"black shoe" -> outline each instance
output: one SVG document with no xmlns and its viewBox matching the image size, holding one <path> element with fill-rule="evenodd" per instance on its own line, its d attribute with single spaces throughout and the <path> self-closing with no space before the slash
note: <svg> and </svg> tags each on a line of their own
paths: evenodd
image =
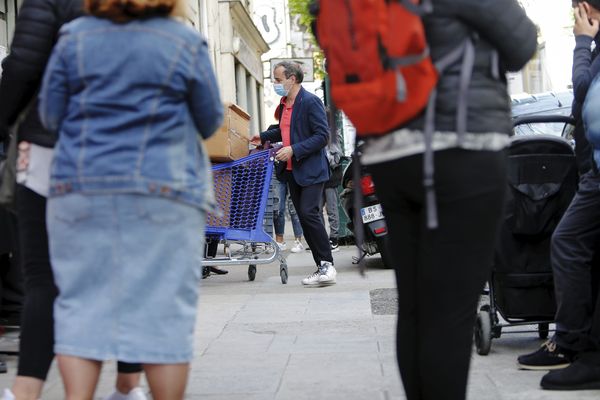
<svg viewBox="0 0 600 400">
<path fill-rule="evenodd" d="M 221 269 L 217 267 L 213 266 L 210 266 L 209 269 L 210 272 L 220 275 L 223 275 L 228 274 L 228 270 Z"/>
<path fill-rule="evenodd" d="M 574 355 L 573 353 L 560 347 L 551 339 L 542 344 L 541 348 L 532 353 L 524 355 L 518 357 L 518 365 L 520 369 L 531 370 L 549 370 L 560 369 L 568 367 L 572 360 Z"/>
<path fill-rule="evenodd" d="M 202 279 L 205 279 L 210 276 L 210 267 L 204 266 L 202 269 Z"/>
<path fill-rule="evenodd" d="M 576 360 L 566 368 L 559 370 L 550 372 L 543 376 L 540 384 L 543 389 L 548 390 L 561 390 L 565 391 L 572 390 L 595 390 L 600 389 L 600 365 L 596 365 L 591 363 L 586 362 L 585 356 Z"/>
</svg>

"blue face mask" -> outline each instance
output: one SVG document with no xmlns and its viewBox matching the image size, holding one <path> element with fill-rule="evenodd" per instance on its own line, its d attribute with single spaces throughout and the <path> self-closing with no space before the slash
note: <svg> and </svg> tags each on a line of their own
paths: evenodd
<svg viewBox="0 0 600 400">
<path fill-rule="evenodd" d="M 288 95 L 289 89 L 285 89 L 284 85 L 280 83 L 275 83 L 274 85 L 273 83 L 274 90 L 276 94 L 283 97 Z"/>
</svg>

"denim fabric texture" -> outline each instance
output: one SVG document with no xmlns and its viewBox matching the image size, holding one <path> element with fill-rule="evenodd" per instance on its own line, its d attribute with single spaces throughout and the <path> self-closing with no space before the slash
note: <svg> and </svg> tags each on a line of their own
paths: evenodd
<svg viewBox="0 0 600 400">
<path fill-rule="evenodd" d="M 277 210 L 274 214 L 274 225 L 276 234 L 283 236 L 285 232 L 285 213 L 287 207 L 291 220 L 295 239 L 303 236 L 303 231 L 294 206 L 291 201 L 291 199 L 288 195 L 288 187 L 286 182 L 277 181 L 276 183 L 279 194 Z"/>
<path fill-rule="evenodd" d="M 48 199 L 47 215 L 50 255 L 56 283 L 60 290 L 54 306 L 55 324 L 55 353 L 97 360 L 117 359 L 126 362 L 169 364 L 187 362 L 193 358 L 193 337 L 203 254 L 205 213 L 197 208 L 164 198 L 133 194 L 95 195 L 70 194 Z"/>
<path fill-rule="evenodd" d="M 210 166 L 200 139 L 209 137 L 222 123 L 223 109 L 205 40 L 195 31 L 175 19 L 160 17 L 136 20 L 126 23 L 114 23 L 108 20 L 89 16 L 80 18 L 64 26 L 46 70 L 40 95 L 39 115 L 46 129 L 60 133 L 51 173 L 50 197 L 70 193 L 140 193 L 170 198 L 205 209 L 213 204 L 213 194 Z"/>
<path fill-rule="evenodd" d="M 329 239 L 338 239 L 339 233 L 339 216 L 338 203 L 339 197 L 338 192 L 336 187 L 325 187 L 324 190 L 322 202 L 322 208 L 326 209 L 330 232 L 329 233 Z"/>
</svg>

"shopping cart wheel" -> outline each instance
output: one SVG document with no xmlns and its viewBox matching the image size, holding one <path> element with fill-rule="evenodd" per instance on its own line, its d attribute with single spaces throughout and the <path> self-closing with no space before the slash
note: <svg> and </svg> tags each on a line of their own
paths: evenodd
<svg viewBox="0 0 600 400">
<path fill-rule="evenodd" d="M 256 270 L 256 265 L 249 265 L 248 270 L 248 277 L 250 281 L 254 281 L 255 279 L 257 268 Z"/>
<path fill-rule="evenodd" d="M 542 323 L 538 324 L 538 335 L 540 339 L 547 339 L 547 338 L 549 334 L 549 323 Z"/>
<path fill-rule="evenodd" d="M 478 314 L 474 331 L 476 350 L 479 355 L 486 355 L 490 352 L 492 336 L 491 327 L 491 316 L 489 310 L 481 310 Z"/>
<path fill-rule="evenodd" d="M 282 284 L 287 284 L 288 278 L 288 274 L 287 265 L 286 263 L 282 263 L 281 265 L 280 263 L 280 275 Z"/>
</svg>

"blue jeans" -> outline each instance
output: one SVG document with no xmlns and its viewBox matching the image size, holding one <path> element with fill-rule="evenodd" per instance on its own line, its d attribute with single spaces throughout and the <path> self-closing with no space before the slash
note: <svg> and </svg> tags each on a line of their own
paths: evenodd
<svg viewBox="0 0 600 400">
<path fill-rule="evenodd" d="M 303 236 L 303 231 L 295 209 L 289 197 L 288 199 L 288 186 L 286 182 L 277 181 L 279 188 L 279 200 L 277 209 L 274 212 L 274 223 L 276 235 L 283 236 L 285 229 L 285 216 L 286 202 L 288 209 L 291 218 L 294 235 L 294 237 L 299 238 Z"/>
<path fill-rule="evenodd" d="M 322 203 L 321 207 L 326 209 L 329 225 L 330 230 L 329 239 L 337 239 L 339 235 L 339 229 L 338 196 L 337 188 L 333 187 L 327 188 L 324 188 Z"/>
</svg>

